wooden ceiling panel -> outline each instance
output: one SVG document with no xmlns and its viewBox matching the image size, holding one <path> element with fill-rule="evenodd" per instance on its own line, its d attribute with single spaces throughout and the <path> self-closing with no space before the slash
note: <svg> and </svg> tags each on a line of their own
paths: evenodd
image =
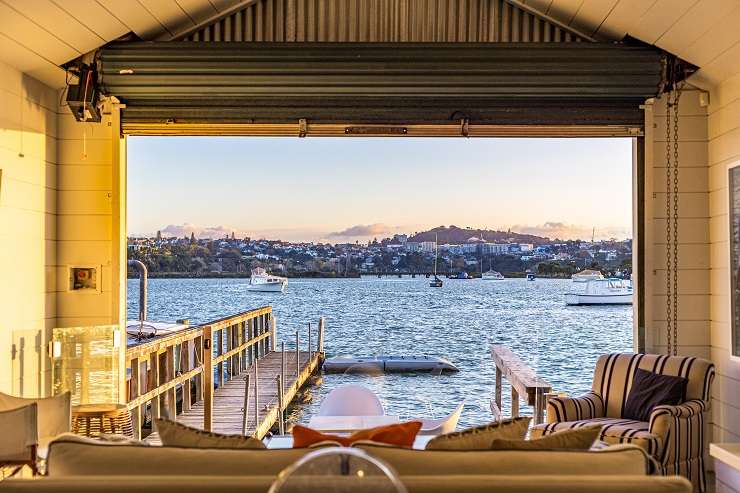
<svg viewBox="0 0 740 493">
<path fill-rule="evenodd" d="M 619 0 L 598 29 L 597 36 L 608 39 L 617 40 L 622 39 L 639 19 L 642 14 L 653 5 L 656 0 Z"/>
<path fill-rule="evenodd" d="M 0 60 L 17 69 L 31 76 L 52 87 L 63 87 L 65 79 L 65 74 L 63 70 L 50 61 L 44 58 L 8 36 L 0 33 Z"/>
<path fill-rule="evenodd" d="M 174 0 L 138 0 L 138 2 L 148 10 L 164 27 L 168 32 L 173 35 L 186 28 L 196 26 L 195 22 L 189 17 L 187 12 Z"/>
<path fill-rule="evenodd" d="M 0 32 L 43 58 L 58 64 L 79 56 L 81 52 L 15 10 L 5 3 L 0 3 Z"/>
<path fill-rule="evenodd" d="M 695 64 L 701 67 L 709 63 L 731 47 L 740 40 L 740 6 L 727 15 L 702 35 L 693 43 L 687 47 L 680 55 Z"/>
<path fill-rule="evenodd" d="M 592 36 L 598 29 L 598 28 L 616 5 L 619 0 L 588 0 L 583 3 L 578 11 L 576 16 L 571 23 L 571 27 Z"/>
<path fill-rule="evenodd" d="M 94 33 L 105 42 L 113 40 L 127 33 L 129 30 L 125 24 L 112 15 L 95 0 L 75 0 L 73 1 L 51 0 L 58 6 L 70 14 L 88 29 L 89 31 Z"/>
<path fill-rule="evenodd" d="M 657 41 L 658 45 L 667 50 L 676 53 L 682 53 L 699 38 L 719 22 L 734 9 L 740 7 L 740 0 L 701 0 L 693 6 L 662 36 Z"/>
<path fill-rule="evenodd" d="M 648 43 L 653 44 L 679 20 L 698 0 L 659 0 L 642 15 L 637 23 L 630 29 L 629 33 L 635 37 Z"/>
<path fill-rule="evenodd" d="M 177 4 L 184 10 L 193 21 L 197 23 L 204 21 L 213 16 L 218 14 L 219 12 L 211 2 L 200 0 L 176 0 Z"/>
<path fill-rule="evenodd" d="M 6 4 L 31 20 L 42 28 L 62 39 L 82 54 L 96 48 L 106 41 L 95 33 L 88 29 L 77 19 L 61 8 L 50 0 L 3 0 Z"/>
<path fill-rule="evenodd" d="M 164 26 L 145 8 L 135 0 L 96 0 L 97 2 L 120 21 L 130 30 L 143 39 L 149 39 L 158 35 L 165 31 Z"/>
<path fill-rule="evenodd" d="M 547 15 L 567 25 L 571 23 L 584 2 L 584 0 L 554 0 L 551 4 L 547 12 Z"/>
</svg>

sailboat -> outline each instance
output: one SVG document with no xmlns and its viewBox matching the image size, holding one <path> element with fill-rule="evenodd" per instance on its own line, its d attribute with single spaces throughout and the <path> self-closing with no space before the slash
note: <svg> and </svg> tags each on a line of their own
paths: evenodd
<svg viewBox="0 0 740 493">
<path fill-rule="evenodd" d="M 500 272 L 493 270 L 493 261 L 491 260 L 490 270 L 483 272 L 481 276 L 483 280 L 504 280 L 505 278 Z"/>
<path fill-rule="evenodd" d="M 437 270 L 438 248 L 437 236 L 435 233 L 435 249 L 434 272 L 434 278 L 429 282 L 430 287 L 434 287 L 439 288 L 443 286 L 443 281 L 437 275 Z"/>
</svg>

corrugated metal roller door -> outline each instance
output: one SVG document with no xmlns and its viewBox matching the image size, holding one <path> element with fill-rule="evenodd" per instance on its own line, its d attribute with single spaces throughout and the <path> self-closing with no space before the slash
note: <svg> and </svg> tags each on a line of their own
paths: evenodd
<svg viewBox="0 0 740 493">
<path fill-rule="evenodd" d="M 122 116 L 125 133 L 229 133 L 238 134 L 330 131 L 348 134 L 347 125 L 405 125 L 406 132 L 413 133 L 426 126 L 445 129 L 466 121 L 460 132 L 483 134 L 485 128 L 531 126 L 544 128 L 565 126 L 612 127 L 609 133 L 642 126 L 643 116 L 639 105 L 659 91 L 661 80 L 661 52 L 649 47 L 588 43 L 532 44 L 502 43 L 490 44 L 349 44 L 145 42 L 112 44 L 100 51 L 99 72 L 104 92 L 119 98 L 126 106 Z"/>
</svg>

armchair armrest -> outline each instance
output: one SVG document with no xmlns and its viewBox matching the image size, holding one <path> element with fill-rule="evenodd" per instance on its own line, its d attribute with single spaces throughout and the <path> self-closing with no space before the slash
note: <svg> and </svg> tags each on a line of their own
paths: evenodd
<svg viewBox="0 0 740 493">
<path fill-rule="evenodd" d="M 708 402 L 698 399 L 692 399 L 678 405 L 661 405 L 654 407 L 651 412 L 649 424 L 649 431 L 652 433 L 660 434 L 668 428 L 664 428 L 663 423 L 667 421 L 673 421 L 674 418 L 683 419 L 688 419 L 700 415 L 708 409 Z"/>
<path fill-rule="evenodd" d="M 605 411 L 603 398 L 596 392 L 590 391 L 583 395 L 578 397 L 553 397 L 547 400 L 547 419 L 548 423 L 591 419 L 604 417 Z"/>
</svg>

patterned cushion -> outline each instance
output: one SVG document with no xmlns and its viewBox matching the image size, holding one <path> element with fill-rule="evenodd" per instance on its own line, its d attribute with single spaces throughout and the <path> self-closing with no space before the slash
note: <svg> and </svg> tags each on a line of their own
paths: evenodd
<svg viewBox="0 0 740 493">
<path fill-rule="evenodd" d="M 652 456 L 657 456 L 662 446 L 661 438 L 647 431 L 650 423 L 625 419 L 613 418 L 595 418 L 595 419 L 575 421 L 559 422 L 544 424 L 533 427 L 530 433 L 532 438 L 544 436 L 562 430 L 594 425 L 595 424 L 603 424 L 599 439 L 609 444 L 629 443 L 640 447 Z"/>
<path fill-rule="evenodd" d="M 457 432 L 453 432 L 437 436 L 428 442 L 426 446 L 426 450 L 488 450 L 493 439 L 497 438 L 512 439 L 523 439 L 526 434 L 531 418 L 527 417 L 518 417 L 500 421 L 496 421 L 487 425 L 470 428 Z"/>
</svg>

